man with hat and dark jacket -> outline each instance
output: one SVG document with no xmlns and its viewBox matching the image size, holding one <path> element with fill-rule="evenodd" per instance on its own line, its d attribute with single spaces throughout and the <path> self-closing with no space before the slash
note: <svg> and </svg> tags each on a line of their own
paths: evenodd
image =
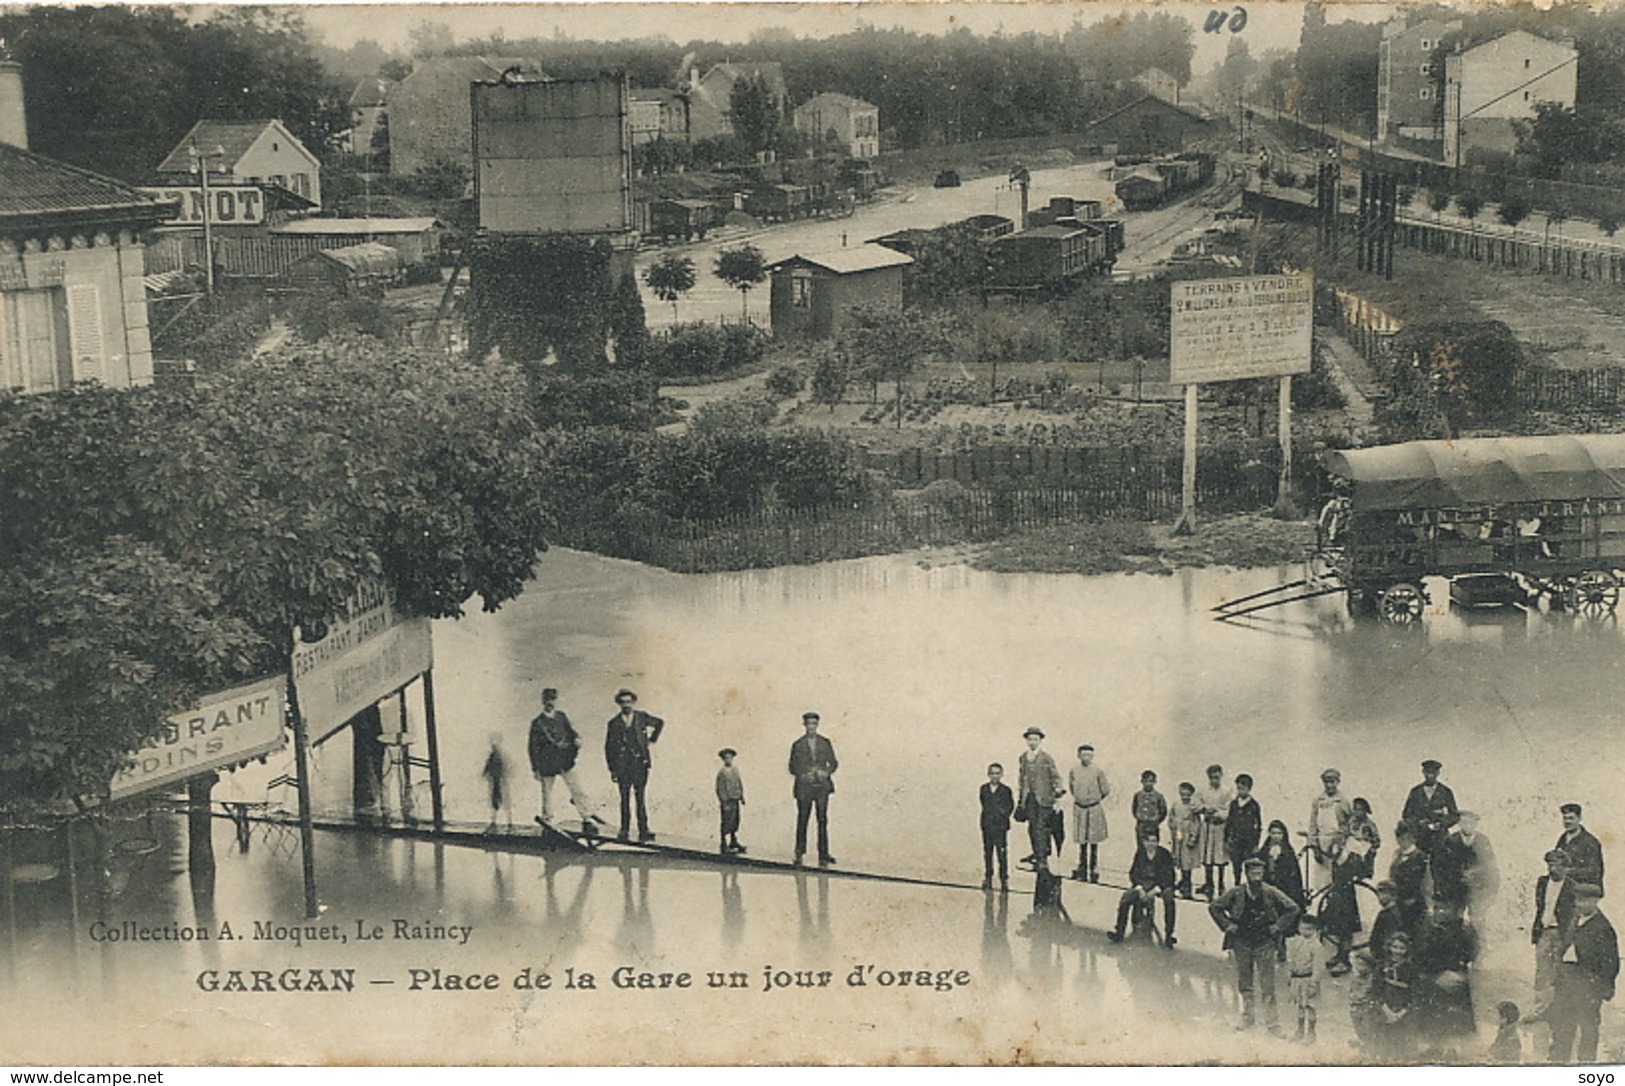
<svg viewBox="0 0 1625 1086">
<path fill-rule="evenodd" d="M 1434 758 L 1421 762 L 1424 780 L 1409 791 L 1401 816 L 1402 820 L 1411 824 L 1416 834 L 1415 843 L 1422 852 L 1431 856 L 1442 837 L 1459 819 L 1459 809 L 1451 789 L 1438 780 L 1443 764 Z"/>
<path fill-rule="evenodd" d="M 802 715 L 805 734 L 793 743 L 789 755 L 788 769 L 794 780 L 793 794 L 797 804 L 797 817 L 795 847 L 795 864 L 801 866 L 806 848 L 807 829 L 810 816 L 816 810 L 819 858 L 820 866 L 827 866 L 836 862 L 829 849 L 828 830 L 828 800 L 834 789 L 833 775 L 838 765 L 832 742 L 817 733 L 821 718 L 817 712 L 807 712 Z"/>
<path fill-rule="evenodd" d="M 551 793 L 555 778 L 562 778 L 569 792 L 571 801 L 583 820 L 583 832 L 593 833 L 595 824 L 603 822 L 580 783 L 575 768 L 581 740 L 565 712 L 556 707 L 558 689 L 549 687 L 541 691 L 541 712 L 531 721 L 527 747 L 530 765 L 541 789 L 541 812 L 537 820 L 545 824 L 552 822 Z"/>
<path fill-rule="evenodd" d="M 1546 1017 L 1551 1029 L 1550 1060 L 1555 1063 L 1595 1063 L 1598 1050 L 1601 1003 L 1613 999 L 1620 964 L 1617 934 L 1606 916 L 1598 910 L 1602 889 L 1595 884 L 1576 884 L 1574 895 L 1576 915 L 1560 956 L 1555 996 Z"/>
<path fill-rule="evenodd" d="M 1210 915 L 1225 934 L 1223 946 L 1232 953 L 1237 968 L 1237 986 L 1243 1002 L 1243 1017 L 1238 1029 L 1251 1029 L 1255 1023 L 1255 978 L 1263 996 L 1267 1029 L 1272 1033 L 1279 1033 L 1275 985 L 1275 967 L 1282 939 L 1295 929 L 1300 909 L 1291 898 L 1263 881 L 1264 861 L 1253 856 L 1243 864 L 1244 882 L 1226 892 L 1210 905 Z"/>
<path fill-rule="evenodd" d="M 1589 883 L 1604 888 L 1604 868 L 1603 851 L 1600 841 L 1585 828 L 1581 821 L 1583 812 L 1580 803 L 1564 803 L 1560 808 L 1564 829 L 1553 848 L 1563 849 L 1569 860 L 1569 873 L 1577 883 Z"/>
<path fill-rule="evenodd" d="M 627 689 L 617 691 L 615 699 L 620 711 L 608 721 L 606 728 L 605 753 L 608 769 L 620 792 L 620 814 L 619 837 L 624 840 L 629 834 L 631 799 L 635 796 L 640 842 L 654 841 L 655 835 L 649 828 L 645 800 L 645 790 L 652 762 L 650 748 L 658 739 L 664 727 L 663 719 L 636 708 L 637 694 Z"/>
</svg>

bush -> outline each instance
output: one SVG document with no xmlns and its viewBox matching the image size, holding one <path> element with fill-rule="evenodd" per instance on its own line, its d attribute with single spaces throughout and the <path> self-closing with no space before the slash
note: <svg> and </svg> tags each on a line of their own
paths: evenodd
<svg viewBox="0 0 1625 1086">
<path fill-rule="evenodd" d="M 644 377 L 622 372 L 600 375 L 578 375 L 556 374 L 533 375 L 530 401 L 533 414 L 539 427 L 573 429 L 598 426 L 647 431 L 657 424 L 657 390 L 654 382 Z"/>
<path fill-rule="evenodd" d="M 697 435 L 750 432 L 762 429 L 776 419 L 778 408 L 773 399 L 758 393 L 744 393 L 700 406 L 690 422 L 690 430 Z"/>
<path fill-rule="evenodd" d="M 1620 217 L 1613 213 L 1602 213 L 1597 219 L 1597 227 L 1608 237 L 1613 237 L 1621 225 Z"/>
<path fill-rule="evenodd" d="M 1276 170 L 1273 175 L 1273 179 L 1276 185 L 1282 188 L 1292 188 L 1296 187 L 1298 179 L 1296 175 L 1291 171 L 1287 170 Z"/>
<path fill-rule="evenodd" d="M 705 323 L 674 326 L 663 335 L 651 339 L 648 349 L 648 364 L 653 373 L 663 377 L 689 377 L 712 376 L 750 369 L 760 364 L 765 354 L 767 342 L 765 334 L 753 326 L 738 324 L 721 326 Z"/>
<path fill-rule="evenodd" d="M 153 345 L 166 357 L 186 357 L 194 359 L 202 369 L 215 369 L 246 359 L 273 322 L 273 307 L 269 300 L 255 290 L 226 290 L 199 304 L 177 319 Z"/>
<path fill-rule="evenodd" d="M 799 368 L 788 365 L 781 365 L 774 368 L 767 378 L 766 385 L 767 391 L 779 398 L 789 398 L 799 395 L 806 385 L 805 377 Z"/>
<path fill-rule="evenodd" d="M 407 286 L 442 283 L 441 269 L 434 263 L 411 264 L 405 269 L 404 282 Z"/>
<path fill-rule="evenodd" d="M 299 298 L 291 304 L 287 313 L 288 322 L 304 341 L 313 344 L 332 335 L 358 333 L 386 342 L 396 341 L 401 335 L 401 321 L 376 298 L 364 296 L 333 298 L 307 296 Z"/>
</svg>

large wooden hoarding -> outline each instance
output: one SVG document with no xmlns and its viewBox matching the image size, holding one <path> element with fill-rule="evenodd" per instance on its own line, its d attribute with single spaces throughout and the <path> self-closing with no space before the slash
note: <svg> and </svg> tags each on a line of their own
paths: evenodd
<svg viewBox="0 0 1625 1086">
<path fill-rule="evenodd" d="M 475 83 L 471 87 L 476 191 L 480 227 L 495 233 L 618 234 L 631 229 L 630 138 L 627 89 L 623 78 L 603 77 L 585 80 Z"/>
<path fill-rule="evenodd" d="M 396 611 L 389 593 L 379 588 L 358 593 L 320 641 L 298 644 L 293 654 L 292 669 L 299 710 L 314 744 L 339 730 L 358 712 L 401 689 L 433 665 L 430 623 L 427 619 L 401 617 Z"/>
<path fill-rule="evenodd" d="M 1308 273 L 1184 280 L 1172 284 L 1170 327 L 1170 381 L 1175 384 L 1194 384 L 1308 372 L 1311 362 L 1313 280 Z"/>
<path fill-rule="evenodd" d="M 285 743 L 284 723 L 287 698 L 287 676 L 277 675 L 203 697 L 195 709 L 167 718 L 163 731 L 130 755 L 111 783 L 109 798 L 115 801 L 155 789 L 171 786 L 207 771 L 251 759 L 280 749 Z"/>
</svg>

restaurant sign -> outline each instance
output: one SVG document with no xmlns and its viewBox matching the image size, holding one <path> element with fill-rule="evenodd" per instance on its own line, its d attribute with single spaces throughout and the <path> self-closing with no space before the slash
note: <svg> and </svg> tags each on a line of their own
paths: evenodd
<svg viewBox="0 0 1625 1086">
<path fill-rule="evenodd" d="M 357 713 L 399 690 L 432 666 L 432 645 L 429 619 L 403 617 L 396 611 L 391 592 L 374 584 L 355 594 L 319 641 L 298 643 L 292 655 L 292 673 L 299 711 L 309 731 L 310 742 L 317 743 L 339 730 Z"/>
<path fill-rule="evenodd" d="M 110 786 L 110 800 L 119 800 L 158 788 L 167 787 L 210 770 L 239 763 L 280 749 L 283 745 L 288 678 L 281 674 L 203 697 L 195 709 L 168 717 L 160 734 L 149 739 L 119 768 Z"/>
</svg>

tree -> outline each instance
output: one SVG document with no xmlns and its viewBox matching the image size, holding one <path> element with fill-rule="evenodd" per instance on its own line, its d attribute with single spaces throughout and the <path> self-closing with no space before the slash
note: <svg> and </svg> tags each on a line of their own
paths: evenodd
<svg viewBox="0 0 1625 1086">
<path fill-rule="evenodd" d="M 1442 188 L 1430 188 L 1428 194 L 1428 207 L 1437 215 L 1441 213 L 1449 206 L 1451 195 L 1448 191 Z"/>
<path fill-rule="evenodd" d="M 768 80 L 760 73 L 735 81 L 730 97 L 730 116 L 734 133 L 752 153 L 769 150 L 777 144 L 783 124 L 782 104 Z"/>
<path fill-rule="evenodd" d="M 907 308 L 900 311 L 877 307 L 861 306 L 849 312 L 837 336 L 835 350 L 846 357 L 851 368 L 874 384 L 884 380 L 894 383 L 894 404 L 898 428 L 901 427 L 904 384 L 933 355 L 947 352 L 950 344 L 943 320 L 918 309 Z"/>
<path fill-rule="evenodd" d="M 721 250 L 713 266 L 713 273 L 742 294 L 742 317 L 748 322 L 748 292 L 767 278 L 764 256 L 761 250 L 748 243 L 734 248 Z"/>
<path fill-rule="evenodd" d="M 851 381 L 851 368 L 845 355 L 838 350 L 825 349 L 816 354 L 810 385 L 810 393 L 814 402 L 827 405 L 832 413 L 837 405 L 842 401 Z"/>
<path fill-rule="evenodd" d="M 1614 212 L 1604 212 L 1598 216 L 1597 221 L 1598 228 L 1608 237 L 1612 238 L 1621 226 L 1621 218 Z"/>
<path fill-rule="evenodd" d="M 1456 201 L 1458 213 L 1471 222 L 1474 221 L 1486 202 L 1483 197 L 1475 191 L 1468 191 L 1460 194 L 1456 197 Z"/>
<path fill-rule="evenodd" d="M 1514 228 L 1528 217 L 1532 208 L 1527 198 L 1519 195 L 1509 195 L 1501 200 L 1496 213 L 1498 218 L 1503 224 Z"/>
<path fill-rule="evenodd" d="M 678 318 L 678 303 L 682 296 L 695 287 L 697 281 L 694 262 L 691 258 L 673 253 L 664 253 L 646 269 L 644 275 L 645 282 L 658 298 L 672 305 L 674 323 Z"/>
<path fill-rule="evenodd" d="M 649 352 L 650 340 L 642 298 L 633 273 L 629 271 L 618 280 L 610 301 L 608 324 L 613 343 L 614 358 L 619 366 L 631 368 L 641 367 L 646 361 Z"/>
</svg>

